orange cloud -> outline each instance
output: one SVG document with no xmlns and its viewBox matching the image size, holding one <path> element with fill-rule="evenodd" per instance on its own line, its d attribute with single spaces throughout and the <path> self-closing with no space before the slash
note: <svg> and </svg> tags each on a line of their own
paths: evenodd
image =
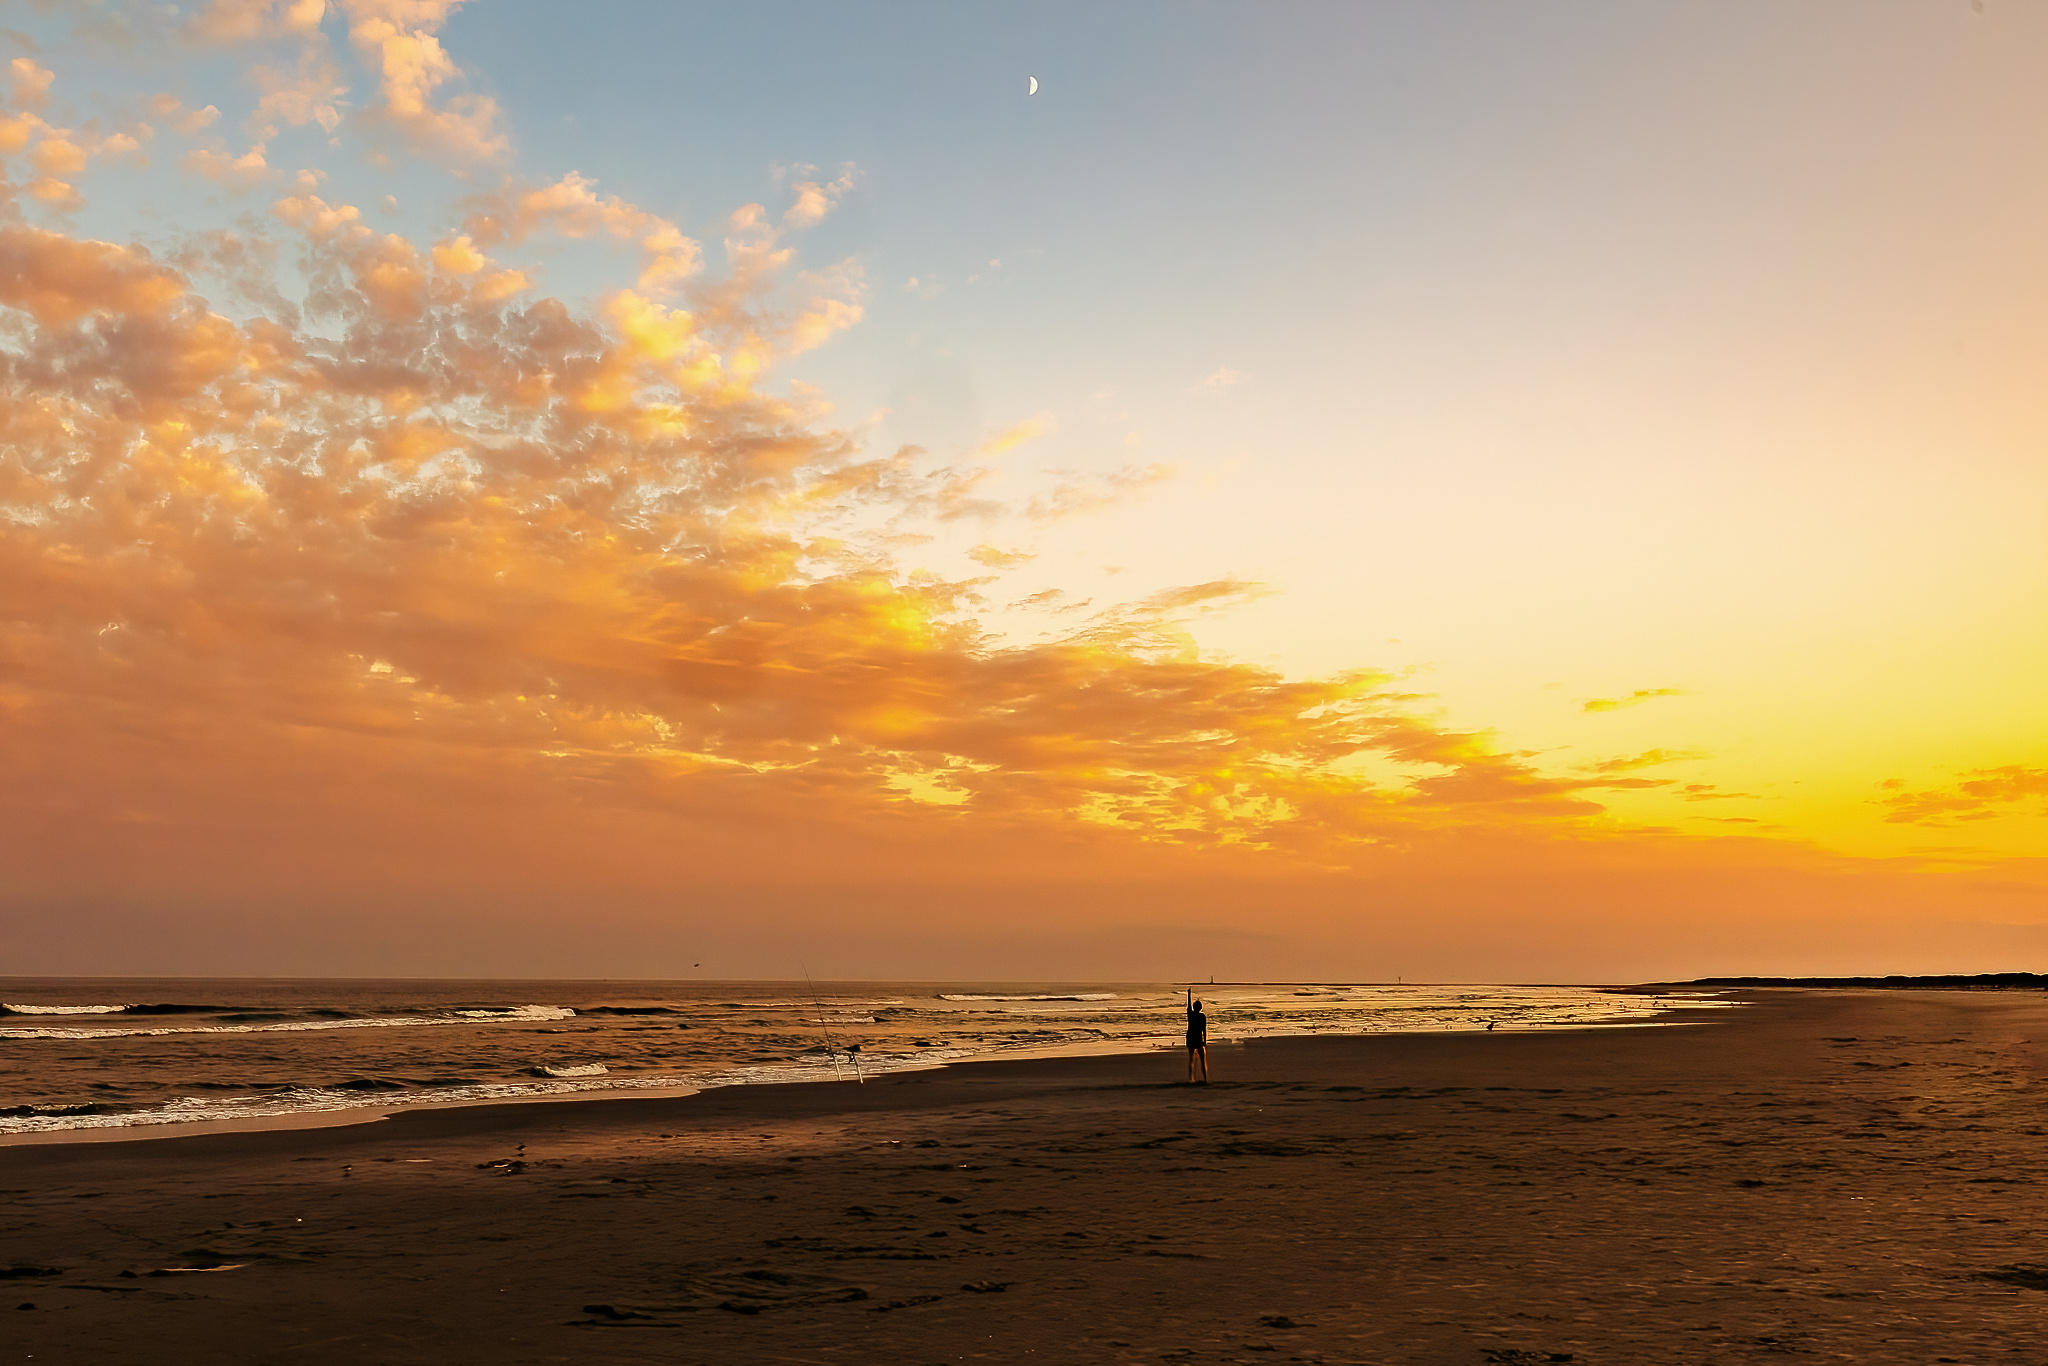
<svg viewBox="0 0 2048 1366">
<path fill-rule="evenodd" d="M 791 186 L 797 199 L 784 214 L 783 221 L 788 226 L 799 228 L 811 226 L 824 219 L 837 204 L 857 184 L 858 170 L 849 164 L 840 176 L 828 182 L 812 180 L 797 180 Z"/>
<path fill-rule="evenodd" d="M 1004 570 L 1018 567 L 1036 558 L 1035 554 L 1017 550 L 1005 551 L 984 542 L 971 548 L 966 553 L 971 560 L 991 569 Z"/>
<path fill-rule="evenodd" d="M 300 195 L 276 210 L 305 233 L 308 331 L 274 316 L 238 325 L 200 306 L 177 273 L 134 250 L 22 228 L 0 231 L 0 303 L 24 313 L 23 354 L 5 410 L 0 574 L 12 585 L 5 662 L 21 700 L 5 724 L 51 736 L 140 727 L 210 746 L 224 787 L 263 735 L 328 735 L 321 748 L 372 765 L 378 754 L 466 754 L 544 785 L 595 783 L 635 808 L 681 809 L 736 790 L 854 820 L 927 805 L 934 817 L 1116 829 L 1143 840 L 1204 841 L 1331 852 L 1458 826 L 1530 825 L 1592 830 L 1599 806 L 1476 735 L 1436 729 L 1371 672 L 1309 682 L 1201 656 L 1179 620 L 1260 591 L 1233 579 L 1167 591 L 1097 616 L 1067 640 L 1006 650 L 985 647 L 974 623 L 972 585 L 903 574 L 873 550 L 826 532 L 862 507 L 910 507 L 924 495 L 900 458 L 866 459 L 844 435 L 798 425 L 792 407 L 728 368 L 707 388 L 676 368 L 771 333 L 767 289 L 690 316 L 643 306 L 588 319 L 546 298 L 519 307 L 490 299 L 401 237 L 372 233 L 352 210 Z M 1414 782 L 1375 785 L 1344 773 L 1343 761 L 1370 752 L 1430 770 Z"/>
<path fill-rule="evenodd" d="M 1586 771 L 1606 775 L 1619 774 L 1671 763 L 1701 760 L 1709 756 L 1698 751 L 1655 748 L 1637 754 L 1597 762 L 1586 766 Z"/>
<path fill-rule="evenodd" d="M 232 190 L 245 191 L 256 187 L 276 174 L 266 161 L 264 144 L 258 142 L 238 158 L 223 151 L 208 149 L 196 149 L 179 160 L 181 165 L 199 175 Z"/>
<path fill-rule="evenodd" d="M 144 107 L 154 116 L 181 135 L 190 136 L 217 121 L 220 115 L 218 108 L 210 104 L 197 109 L 186 109 L 179 98 L 166 92 L 154 95 L 144 102 Z"/>
<path fill-rule="evenodd" d="M 342 121 L 349 86 L 342 80 L 324 38 L 317 33 L 302 49 L 293 68 L 257 64 L 249 74 L 262 94 L 244 124 L 252 136 L 262 141 L 276 137 L 283 126 L 302 127 L 312 123 L 331 135 Z"/>
<path fill-rule="evenodd" d="M 340 234 L 359 236 L 368 234 L 371 230 L 361 223 L 361 212 L 353 205 L 330 206 L 317 195 L 303 194 L 280 199 L 273 204 L 273 213 L 282 220 L 300 228 L 317 242 L 323 244 Z"/>
<path fill-rule="evenodd" d="M 40 141 L 30 154 L 30 161 L 41 174 L 55 176 L 76 174 L 85 168 L 87 160 L 86 150 L 61 133 L 54 133 Z"/>
<path fill-rule="evenodd" d="M 348 18 L 350 41 L 364 62 L 379 75 L 378 99 L 361 112 L 366 124 L 394 129 L 413 152 L 463 163 L 496 161 L 508 151 L 508 141 L 498 128 L 499 108 L 490 97 L 469 93 L 440 98 L 441 87 L 461 81 L 462 72 L 437 39 L 436 32 L 463 0 L 342 0 L 341 7 Z"/>
<path fill-rule="evenodd" d="M 37 129 L 47 127 L 40 119 L 30 113 L 17 116 L 0 115 L 0 153 L 13 153 L 25 148 Z"/>
<path fill-rule="evenodd" d="M 16 57 L 10 62 L 7 75 L 14 102 L 23 109 L 39 109 L 47 103 L 48 92 L 54 80 L 54 72 L 41 66 L 29 57 Z"/>
<path fill-rule="evenodd" d="M 63 209 L 75 209 L 84 202 L 74 187 L 62 178 L 76 176 L 85 170 L 92 156 L 144 166 L 148 162 L 142 151 L 142 140 L 154 134 L 148 124 L 134 124 L 132 132 L 101 133 L 94 123 L 81 130 L 53 126 L 32 112 L 13 115 L 0 114 L 0 154 L 17 153 L 28 147 L 30 163 L 37 177 L 23 189 L 33 198 Z M 47 79 L 34 86 L 38 91 L 48 85 Z M 36 68 L 44 78 L 50 73 Z"/>
<path fill-rule="evenodd" d="M 464 220 L 464 240 L 488 246 L 521 243 L 538 231 L 551 231 L 573 239 L 601 236 L 637 241 L 644 255 L 637 287 L 644 292 L 664 293 L 673 291 L 701 269 L 701 248 L 669 221 L 613 196 L 597 196 L 593 182 L 573 171 L 554 184 L 538 188 L 506 187 L 498 193 L 474 196 L 465 202 L 469 210 Z"/>
<path fill-rule="evenodd" d="M 214 43 L 241 43 L 284 36 L 316 33 L 326 10 L 326 0 L 212 0 L 187 21 L 186 32 L 192 39 Z"/>
<path fill-rule="evenodd" d="M 1881 800 L 1892 809 L 1885 818 L 1889 822 L 1937 826 L 1959 821 L 1982 820 L 2009 813 L 2009 808 L 2038 801 L 2048 814 L 2048 769 L 2008 765 L 1971 771 L 1964 780 L 1947 789 L 1916 792 L 1901 791 Z"/>
<path fill-rule="evenodd" d="M 1685 695 L 1685 690 L 1672 688 L 1638 689 L 1625 696 L 1617 698 L 1596 698 L 1585 700 L 1582 704 L 1582 710 L 1589 713 L 1608 712 L 1637 706 L 1658 698 Z"/>
<path fill-rule="evenodd" d="M 16 225 L 0 228 L 0 305 L 24 312 L 45 330 L 44 337 L 56 342 L 68 335 L 58 330 L 86 315 L 102 314 L 136 326 L 152 327 L 185 297 L 183 280 L 151 261 L 145 252 L 101 242 L 84 241 L 46 230 Z M 17 395 L 13 398 L 39 410 L 44 408 L 29 395 Z M 9 453 L 10 463 L 27 457 L 27 451 Z"/>
<path fill-rule="evenodd" d="M 72 184 L 47 176 L 31 180 L 21 188 L 28 196 L 61 211 L 75 211 L 83 206 L 84 199 Z"/>
</svg>

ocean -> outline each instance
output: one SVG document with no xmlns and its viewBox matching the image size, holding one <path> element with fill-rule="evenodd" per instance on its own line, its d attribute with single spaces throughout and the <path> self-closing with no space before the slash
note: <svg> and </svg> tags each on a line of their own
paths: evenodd
<svg viewBox="0 0 2048 1366">
<path fill-rule="evenodd" d="M 1037 1054 L 1138 1051 L 1179 1047 L 1185 997 L 1178 984 L 645 981 L 0 978 L 0 1143 L 199 1132 L 223 1125 L 341 1122 L 399 1108 L 635 1094 L 684 1094 L 709 1087 L 799 1081 L 859 1081 L 906 1068 Z M 1255 1036 L 1405 1031 L 1520 1030 L 1664 1023 L 1673 1008 L 1713 1005 L 1715 993 L 1631 994 L 1588 987 L 1459 985 L 1228 984 L 1195 987 L 1211 1017 L 1212 1055 Z"/>
</svg>

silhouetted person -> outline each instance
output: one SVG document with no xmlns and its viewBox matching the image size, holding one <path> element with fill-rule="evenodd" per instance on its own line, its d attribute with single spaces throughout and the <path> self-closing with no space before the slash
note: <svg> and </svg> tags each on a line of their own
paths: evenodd
<svg viewBox="0 0 2048 1366">
<path fill-rule="evenodd" d="M 1196 1083 L 1198 1067 L 1200 1074 L 1200 1084 L 1207 1084 L 1209 1080 L 1206 1049 L 1207 1045 L 1208 1018 L 1204 1012 L 1202 1002 L 1191 998 L 1187 1011 L 1186 1043 L 1188 1051 L 1188 1080 L 1190 1084 Z"/>
</svg>

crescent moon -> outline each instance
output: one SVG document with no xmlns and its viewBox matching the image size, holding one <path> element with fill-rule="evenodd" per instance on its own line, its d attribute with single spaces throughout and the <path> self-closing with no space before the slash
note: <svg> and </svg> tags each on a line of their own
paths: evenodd
<svg viewBox="0 0 2048 1366">
<path fill-rule="evenodd" d="M 1039 84 L 1038 79 L 1034 76 L 1028 78 L 1028 86 L 1027 95 L 1034 95 L 1038 92 Z"/>
</svg>

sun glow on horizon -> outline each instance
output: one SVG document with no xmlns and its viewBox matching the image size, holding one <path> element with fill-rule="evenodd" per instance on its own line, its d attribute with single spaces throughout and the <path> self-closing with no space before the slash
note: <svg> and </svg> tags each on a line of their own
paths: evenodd
<svg viewBox="0 0 2048 1366">
<path fill-rule="evenodd" d="M 1679 474 L 1599 464 L 1627 443 L 1581 413 L 1584 471 L 1390 469 L 1353 536 L 1290 452 L 1343 441 L 1362 401 L 1262 358 L 1190 370 L 1166 407 L 1104 386 L 976 413 L 901 316 L 1048 264 L 990 249 L 948 286 L 883 291 L 882 248 L 833 235 L 885 213 L 889 183 L 862 160 L 775 163 L 753 200 L 657 211 L 574 164 L 528 169 L 515 83 L 470 66 L 459 43 L 493 8 L 447 0 L 214 0 L 182 11 L 108 6 L 76 24 L 36 15 L 0 105 L 0 723 L 17 906 L 85 905 L 145 916 L 152 898 L 288 907 L 299 888 L 402 901 L 413 889 L 518 884 L 540 915 L 693 877 L 711 889 L 849 885 L 883 901 L 980 871 L 1024 897 L 1065 876 L 1060 925 L 1119 918 L 1128 885 L 1322 888 L 1285 952 L 1337 936 L 1354 956 L 1415 905 L 1447 904 L 1443 961 L 1479 926 L 1558 916 L 1646 961 L 1682 951 L 1641 908 L 1676 887 L 1689 924 L 1740 924 L 1765 902 L 1822 920 L 1881 902 L 1905 954 L 1935 953 L 1950 922 L 2047 929 L 2048 738 L 2035 695 L 2048 637 L 2010 614 L 2047 597 L 2042 554 L 1928 532 L 1939 581 L 1997 583 L 1981 622 L 1959 607 L 1947 652 L 1882 640 L 1880 612 L 1936 610 L 1819 570 L 1775 578 L 1819 546 L 1716 544 L 1717 491 L 1687 503 Z M 1726 559 L 1687 575 L 1668 618 L 1644 607 L 1625 558 L 1655 543 L 1657 518 Z M 1327 624 L 1387 602 L 1442 633 L 1332 661 Z M 1494 630 L 1473 585 L 1533 603 L 1584 559 L 1584 594 Z M 925 366 L 889 408 L 857 367 L 895 348 Z M 1503 542 L 1490 566 L 1434 564 L 1430 532 Z M 1186 428 L 1160 459 L 1139 428 L 1167 415 L 1229 434 L 1230 458 Z M 1596 517 L 1616 527 L 1615 564 L 1544 523 Z M 1791 507 L 1840 455 L 1839 433 L 1783 478 Z M 2027 412 L 1978 445 L 2038 443 L 2048 415 Z M 1295 559 L 1248 560 L 1249 538 L 1292 527 Z M 1884 447 L 1867 482 L 1930 479 Z M 1376 457 L 1353 435 L 1342 479 Z M 1369 577 L 1333 597 L 1330 566 Z M 1690 422 L 1681 396 L 1655 422 Z M 1194 913 L 1221 935 L 1229 910 Z"/>
</svg>

